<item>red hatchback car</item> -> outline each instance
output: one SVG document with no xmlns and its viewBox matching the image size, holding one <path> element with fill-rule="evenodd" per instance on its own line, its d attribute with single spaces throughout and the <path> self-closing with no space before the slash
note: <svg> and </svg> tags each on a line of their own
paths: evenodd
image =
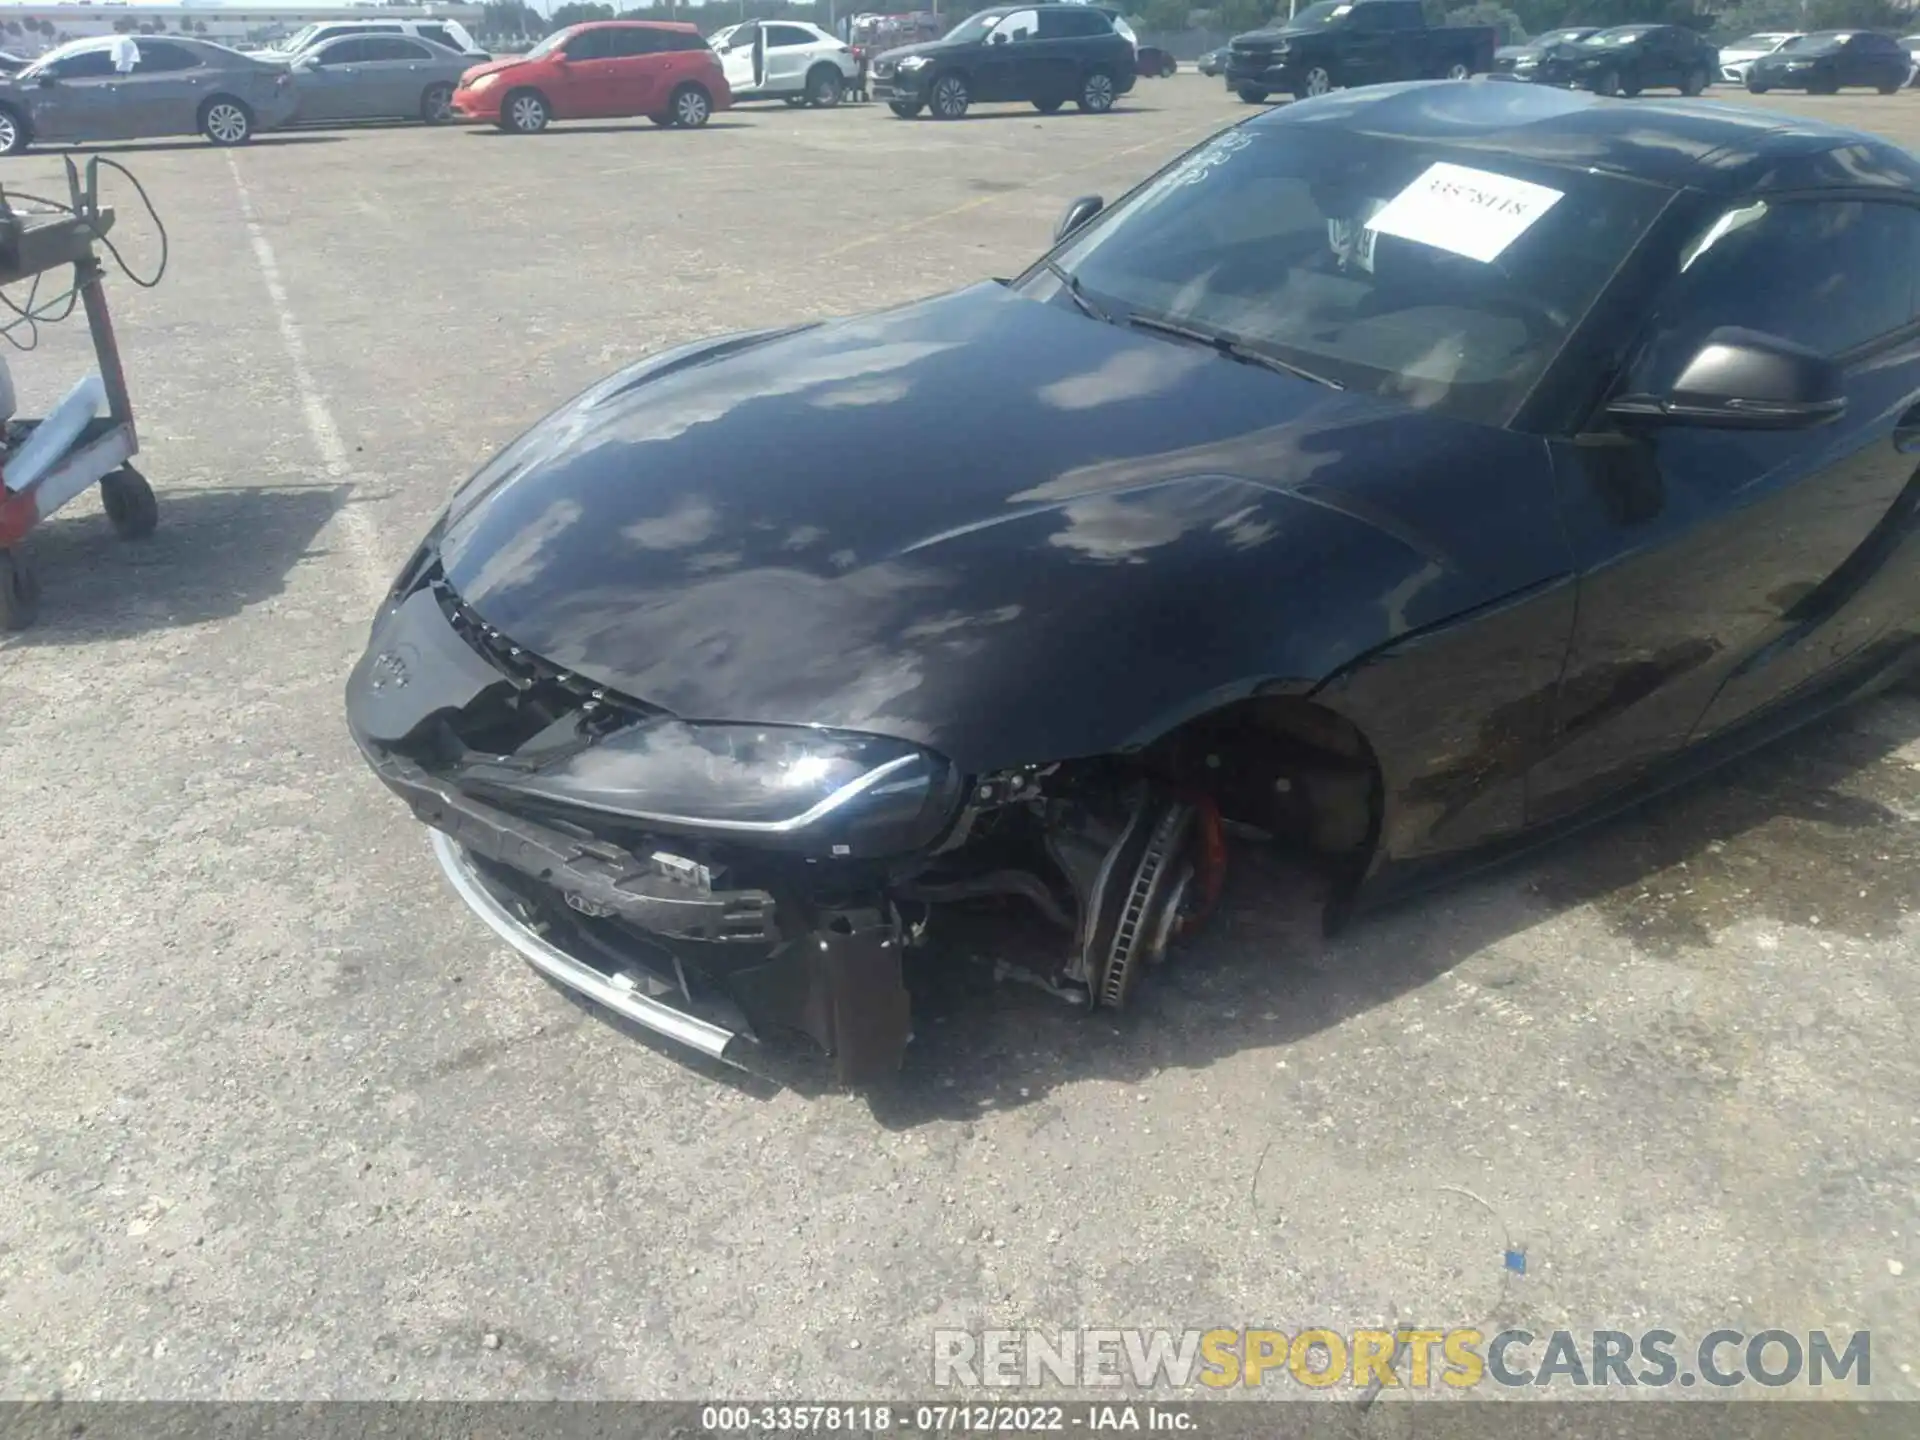
<svg viewBox="0 0 1920 1440">
<path fill-rule="evenodd" d="M 645 115 L 660 125 L 695 129 L 706 124 L 714 110 L 730 108 L 732 97 L 717 57 L 693 25 L 681 23 L 609 21 L 580 24 L 554 33 L 521 57 L 487 63 L 466 71 L 453 98 L 454 113 L 468 120 L 492 122 L 508 132 L 531 134 L 546 128 L 548 121 Z"/>
</svg>

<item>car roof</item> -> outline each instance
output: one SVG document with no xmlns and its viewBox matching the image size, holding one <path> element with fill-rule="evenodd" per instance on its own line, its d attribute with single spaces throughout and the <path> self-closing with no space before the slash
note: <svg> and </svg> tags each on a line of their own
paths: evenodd
<svg viewBox="0 0 1920 1440">
<path fill-rule="evenodd" d="M 598 20 L 581 23 L 568 28 L 578 31 L 612 28 L 639 28 L 699 34 L 698 27 L 692 23 L 682 22 L 616 20 Z"/>
<path fill-rule="evenodd" d="M 1363 133 L 1618 174 L 1675 189 L 1725 191 L 1844 187 L 1920 190 L 1920 160 L 1878 136 L 1812 119 L 1708 101 L 1635 102 L 1604 99 L 1587 92 L 1484 78 L 1466 82 L 1422 81 L 1342 91 L 1305 104 L 1278 108 L 1245 122 L 1249 128 L 1296 124 L 1334 124 Z"/>
</svg>

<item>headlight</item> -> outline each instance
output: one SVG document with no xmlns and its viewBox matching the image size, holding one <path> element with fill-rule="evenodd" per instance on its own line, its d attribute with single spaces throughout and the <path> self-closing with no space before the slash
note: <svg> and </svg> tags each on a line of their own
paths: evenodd
<svg viewBox="0 0 1920 1440">
<path fill-rule="evenodd" d="M 1277 44 L 1274 48 L 1272 53 L 1276 56 L 1284 56 L 1289 54 L 1291 50 L 1291 43 L 1283 41 Z"/>
<path fill-rule="evenodd" d="M 481 76 L 468 87 L 476 91 L 490 88 L 499 82 L 501 77 L 497 71 Z"/>
<path fill-rule="evenodd" d="M 953 810 L 957 789 L 950 765 L 901 740 L 800 726 L 712 724 L 659 720 L 641 722 L 536 770 L 485 762 L 468 766 L 465 779 L 506 788 L 516 797 L 544 799 L 632 819 L 639 823 L 777 839 L 784 837 L 836 854 L 876 854 L 916 848 L 932 839 Z"/>
<path fill-rule="evenodd" d="M 902 72 L 915 71 L 926 66 L 929 62 L 925 56 L 910 56 L 899 61 L 896 68 Z"/>
</svg>

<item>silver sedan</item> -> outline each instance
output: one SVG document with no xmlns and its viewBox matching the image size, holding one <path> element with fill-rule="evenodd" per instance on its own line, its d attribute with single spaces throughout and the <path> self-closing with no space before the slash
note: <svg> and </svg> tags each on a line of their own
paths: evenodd
<svg viewBox="0 0 1920 1440">
<path fill-rule="evenodd" d="M 439 124 L 451 118 L 452 96 L 463 73 L 475 64 L 474 58 L 427 40 L 398 34 L 379 33 L 340 36 L 307 49 L 286 63 L 295 79 L 296 124 L 405 118 Z"/>
<path fill-rule="evenodd" d="M 77 142 L 142 138 L 199 133 L 220 146 L 244 144 L 257 131 L 284 123 L 293 109 L 293 83 L 284 68 L 264 63 L 217 44 L 180 37 L 113 36 L 75 41 L 50 51 L 16 74 L 0 76 L 0 154 L 14 154 L 35 142 Z"/>
</svg>

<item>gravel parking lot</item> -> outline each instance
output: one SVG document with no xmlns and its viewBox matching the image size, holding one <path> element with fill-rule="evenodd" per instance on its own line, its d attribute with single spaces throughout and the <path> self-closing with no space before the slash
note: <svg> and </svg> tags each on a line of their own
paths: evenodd
<svg viewBox="0 0 1920 1440">
<path fill-rule="evenodd" d="M 159 289 L 111 288 L 162 527 L 149 543 L 122 546 L 88 498 L 29 542 L 45 588 L 41 626 L 0 644 L 0 1094 L 0 1395 L 132 1398 L 925 1395 L 935 1326 L 1480 1326 L 1873 1330 L 1874 1395 L 1920 1395 L 1920 995 L 1920 692 L 1899 693 L 1536 861 L 1324 940 L 1298 886 L 1258 854 L 1239 855 L 1221 922 L 1115 1026 L 1028 992 L 962 985 L 898 1082 L 868 1096 L 776 1087 L 701 1068 L 572 1003 L 507 954 L 443 887 L 420 830 L 361 765 L 342 727 L 339 695 L 377 597 L 454 482 L 534 418 L 629 357 L 693 336 L 889 304 L 1024 266 L 1073 195 L 1116 192 L 1247 109 L 1188 74 L 1143 85 L 1108 118 L 987 110 L 954 124 L 896 122 L 879 107 L 738 110 L 701 132 L 574 124 L 531 139 L 407 128 L 284 135 L 229 153 L 196 142 L 109 148 L 145 182 L 169 227 L 172 265 Z M 11 362 L 29 414 L 82 372 L 85 327 L 67 324 Z M 1768 101 L 1916 139 L 1920 93 Z M 0 171 L 7 186 L 62 194 L 58 155 L 33 153 Z M 113 187 L 135 267 L 158 255 L 129 191 Z"/>
</svg>

